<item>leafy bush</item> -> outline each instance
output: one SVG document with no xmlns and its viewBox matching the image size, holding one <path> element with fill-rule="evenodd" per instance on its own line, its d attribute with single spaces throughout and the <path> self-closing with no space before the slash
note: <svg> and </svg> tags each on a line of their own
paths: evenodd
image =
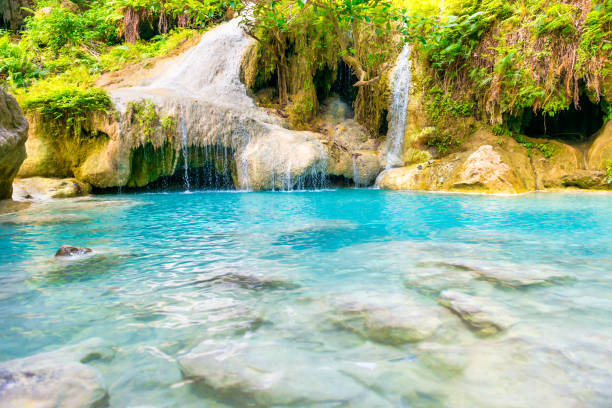
<svg viewBox="0 0 612 408">
<path fill-rule="evenodd" d="M 41 69 L 33 62 L 28 54 L 20 44 L 12 42 L 8 33 L 0 31 L 0 81 L 7 81 L 19 87 L 29 86 L 33 80 L 41 77 L 45 72 Z"/>
</svg>

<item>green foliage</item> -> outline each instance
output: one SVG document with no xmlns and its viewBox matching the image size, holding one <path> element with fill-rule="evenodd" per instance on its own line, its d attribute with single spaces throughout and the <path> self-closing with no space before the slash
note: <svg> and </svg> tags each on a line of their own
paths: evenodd
<svg viewBox="0 0 612 408">
<path fill-rule="evenodd" d="M 38 13 L 27 19 L 26 30 L 24 34 L 24 41 L 39 49 L 47 49 L 57 55 L 66 48 L 79 46 L 83 44 L 91 45 L 95 42 L 110 44 L 117 43 L 119 39 L 119 30 L 116 23 L 122 16 L 113 12 L 101 2 L 83 12 L 72 12 L 60 6 L 58 1 L 50 9 L 47 13 Z"/>
<path fill-rule="evenodd" d="M 606 168 L 607 182 L 608 184 L 612 183 L 612 160 L 608 160 L 606 163 Z"/>
<path fill-rule="evenodd" d="M 544 8 L 543 13 L 538 14 L 533 24 L 535 31 L 538 35 L 555 33 L 560 35 L 567 36 L 572 35 L 576 33 L 576 28 L 574 25 L 576 18 L 580 11 L 576 6 L 566 3 L 554 3 Z"/>
<path fill-rule="evenodd" d="M 426 41 L 420 46 L 421 56 L 429 66 L 428 76 L 432 78 L 434 85 L 445 91 L 445 95 L 458 103 L 470 100 L 474 102 L 474 115 L 495 124 L 507 121 L 527 109 L 551 115 L 578 103 L 578 97 L 585 87 L 593 100 L 599 100 L 604 79 L 609 74 L 612 46 L 612 0 L 595 0 L 587 2 L 571 2 L 560 0 L 523 0 L 519 2 L 506 2 L 494 0 L 457 0 L 446 9 L 449 15 L 441 18 L 425 35 Z M 434 101 L 434 105 L 439 105 L 440 101 Z"/>
<path fill-rule="evenodd" d="M 4 32 L 0 31 L 0 82 L 4 81 L 12 83 L 19 87 L 29 86 L 34 80 L 40 78 L 45 72 L 36 65 L 32 60 L 26 49 L 19 44 L 12 41 L 8 32 Z"/>
<path fill-rule="evenodd" d="M 154 104 L 151 100 L 145 99 L 144 100 L 134 101 L 130 101 L 127 106 L 126 113 L 132 122 L 136 122 L 138 125 L 140 130 L 147 141 L 150 141 L 154 133 L 157 126 L 160 122 L 160 118 L 157 112 Z M 166 125 L 171 125 L 167 120 Z M 175 121 L 173 125 L 176 125 Z"/>
<path fill-rule="evenodd" d="M 440 134 L 436 133 L 427 141 L 427 145 L 435 148 L 440 155 L 445 155 L 451 148 L 460 146 L 460 141 L 448 134 Z"/>
<path fill-rule="evenodd" d="M 549 143 L 538 143 L 537 145 L 536 143 L 536 148 L 541 152 L 544 157 L 548 159 L 548 158 L 552 157 L 553 154 L 555 150 L 555 146 Z"/>
<path fill-rule="evenodd" d="M 139 41 L 135 44 L 125 43 L 112 47 L 106 52 L 99 56 L 96 63 L 92 64 L 92 70 L 102 72 L 112 72 L 120 69 L 131 63 L 142 61 L 144 59 L 165 55 L 175 49 L 194 35 L 195 31 L 189 29 L 179 28 L 167 34 L 158 35 L 147 41 Z"/>
<path fill-rule="evenodd" d="M 166 136 L 174 136 L 177 130 L 177 121 L 175 116 L 171 114 L 163 115 L 160 119 L 161 126 L 163 131 Z"/>
</svg>

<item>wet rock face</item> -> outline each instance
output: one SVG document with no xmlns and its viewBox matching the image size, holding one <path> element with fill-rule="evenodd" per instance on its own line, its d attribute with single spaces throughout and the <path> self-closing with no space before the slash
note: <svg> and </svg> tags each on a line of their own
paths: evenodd
<svg viewBox="0 0 612 408">
<path fill-rule="evenodd" d="M 0 406 L 10 408 L 34 407 L 39 408 L 74 408 L 105 407 L 108 395 L 101 383 L 101 377 L 95 369 L 81 362 L 99 358 L 105 354 L 93 349 L 88 350 L 94 343 L 90 341 L 81 348 L 77 346 L 67 347 L 51 352 L 37 354 L 29 357 L 5 362 L 0 365 Z"/>
<path fill-rule="evenodd" d="M 612 159 L 612 121 L 609 121 L 602 129 L 590 148 L 587 155 L 587 164 L 590 169 L 605 171 L 607 165 Z"/>
<path fill-rule="evenodd" d="M 11 198 L 12 192 L 12 182 L 26 156 L 25 143 L 28 131 L 28 123 L 22 113 L 15 99 L 0 88 L 0 199 L 7 198 Z"/>
<path fill-rule="evenodd" d="M 92 249 L 85 247 L 79 247 L 64 245 L 56 252 L 55 257 L 72 257 L 81 256 L 92 253 Z"/>
<path fill-rule="evenodd" d="M 92 190 L 90 185 L 73 178 L 63 179 L 36 177 L 15 180 L 13 184 L 13 199 L 21 201 L 42 201 L 54 198 L 67 198 L 87 195 Z"/>
</svg>

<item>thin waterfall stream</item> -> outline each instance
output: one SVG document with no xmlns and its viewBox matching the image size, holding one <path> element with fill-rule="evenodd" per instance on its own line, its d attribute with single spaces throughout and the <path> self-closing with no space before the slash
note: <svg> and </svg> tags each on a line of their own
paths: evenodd
<svg viewBox="0 0 612 408">
<path fill-rule="evenodd" d="M 387 157 L 386 170 L 395 167 L 400 167 L 403 163 L 401 157 L 407 120 L 406 116 L 410 95 L 411 74 L 410 45 L 406 44 L 398 57 L 396 66 L 392 80 L 392 86 L 393 92 L 390 110 L 390 116 L 389 129 L 387 135 L 389 142 Z"/>
<path fill-rule="evenodd" d="M 188 146 L 187 133 L 185 121 L 183 116 L 181 116 L 181 122 L 182 144 L 182 151 L 184 162 L 184 182 L 186 191 L 190 191 L 190 184 L 188 171 L 189 167 L 188 162 Z"/>
</svg>

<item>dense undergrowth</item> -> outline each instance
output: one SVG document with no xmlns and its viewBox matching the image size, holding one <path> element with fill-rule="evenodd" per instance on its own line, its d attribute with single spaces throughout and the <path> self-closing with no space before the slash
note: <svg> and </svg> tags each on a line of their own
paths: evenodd
<svg viewBox="0 0 612 408">
<path fill-rule="evenodd" d="M 612 41 L 612 1 L 608 0 L 524 0 L 513 2 L 497 0 L 460 0 L 446 10 L 447 16 L 440 18 L 438 29 L 430 33 L 426 42 L 420 47 L 421 55 L 428 67 L 426 86 L 430 113 L 441 129 L 454 128 L 450 123 L 455 119 L 470 116 L 492 125 L 498 134 L 516 136 L 523 132 L 531 116 L 551 117 L 572 107 L 580 109 L 580 98 L 587 98 L 600 106 L 608 118 L 612 113 L 606 99 L 612 96 L 610 80 Z"/>
<path fill-rule="evenodd" d="M 111 102 L 105 90 L 94 85 L 98 75 L 119 70 L 132 63 L 167 54 L 181 45 L 198 31 L 215 22 L 224 16 L 230 4 L 223 2 L 140 0 L 80 0 L 75 2 L 52 0 L 38 0 L 19 32 L 0 31 L 0 84 L 16 95 L 22 107 L 27 113 L 40 115 L 59 124 L 56 128 L 68 134 L 79 134 L 81 124 L 89 120 L 94 113 L 109 110 Z"/>
<path fill-rule="evenodd" d="M 372 136 L 385 135 L 391 70 L 403 45 L 411 43 L 413 59 L 421 66 L 414 80 L 432 130 L 425 143 L 444 155 L 456 148 L 479 126 L 489 126 L 497 135 L 519 138 L 533 118 L 547 118 L 570 108 L 578 109 L 585 98 L 597 105 L 605 119 L 612 116 L 609 101 L 612 97 L 612 0 L 449 0 L 249 0 L 230 2 L 222 0 L 80 0 L 76 1 L 38 0 L 20 32 L 0 32 L 0 82 L 16 94 L 25 110 L 64 122 L 68 129 L 93 112 L 107 110 L 111 104 L 104 90 L 94 87 L 96 76 L 121 69 L 129 64 L 169 53 L 198 31 L 244 9 L 243 28 L 258 41 L 243 69 L 244 80 L 253 91 L 265 94 L 265 104 L 286 112 L 295 127 L 315 127 L 320 104 L 335 91 L 354 106 L 355 119 L 366 127 Z M 547 146 L 537 147 L 545 157 L 554 153 Z"/>
</svg>

